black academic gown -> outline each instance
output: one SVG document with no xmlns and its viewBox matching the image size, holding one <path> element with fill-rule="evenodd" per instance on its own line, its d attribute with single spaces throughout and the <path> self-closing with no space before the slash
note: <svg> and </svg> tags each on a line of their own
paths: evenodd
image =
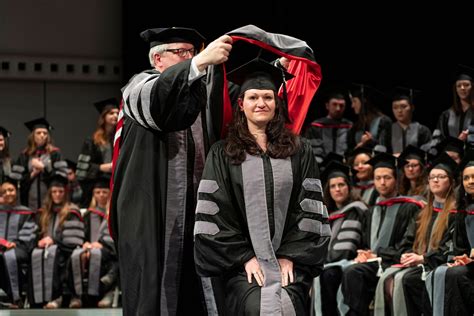
<svg viewBox="0 0 474 316">
<path fill-rule="evenodd" d="M 88 207 L 90 203 L 92 196 L 93 187 L 97 179 L 101 177 L 110 178 L 110 173 L 104 173 L 100 171 L 100 164 L 109 163 L 112 161 L 112 154 L 113 150 L 112 145 L 112 140 L 107 144 L 101 147 L 95 144 L 92 138 L 87 138 L 84 142 L 77 163 L 76 175 L 83 192 L 80 205 L 82 207 Z"/>
<path fill-rule="evenodd" d="M 120 154 L 116 162 L 110 219 L 112 231 L 119 257 L 124 315 L 172 315 L 184 313 L 184 309 L 195 311 L 196 315 L 204 313 L 199 282 L 194 270 L 192 233 L 196 198 L 195 194 L 204 164 L 207 139 L 204 115 L 200 115 L 205 103 L 205 87 L 200 79 L 188 84 L 188 78 L 191 60 L 187 60 L 169 68 L 161 74 L 153 70 L 143 72 L 133 77 L 123 90 L 125 116 L 121 136 Z M 141 100 L 135 97 L 141 90 Z"/>
<path fill-rule="evenodd" d="M 429 150 L 430 143 L 431 139 L 431 132 L 429 128 L 417 122 L 411 122 L 404 130 L 398 122 L 393 122 L 391 130 L 391 153 L 401 153 L 408 145 L 412 145 L 416 147 L 420 148 L 426 151 Z"/>
<path fill-rule="evenodd" d="M 66 161 L 62 160 L 62 156 L 58 148 L 54 148 L 51 153 L 47 153 L 46 151 L 38 149 L 37 152 L 30 156 L 25 153 L 21 153 L 15 164 L 15 168 L 21 167 L 22 179 L 20 187 L 20 193 L 21 203 L 35 210 L 39 209 L 42 206 L 43 200 L 47 192 L 48 186 L 51 176 L 55 174 L 55 171 L 62 171 L 65 173 L 67 166 Z M 36 176 L 32 178 L 30 176 L 32 170 L 31 161 L 32 157 L 39 157 L 45 166 L 44 170 Z"/>
<path fill-rule="evenodd" d="M 371 249 L 377 256 L 382 258 L 382 267 L 387 267 L 399 261 L 400 255 L 410 250 L 415 236 L 416 217 L 420 207 L 420 203 L 414 200 L 402 197 L 395 197 L 378 203 L 367 211 L 364 223 L 363 242 L 363 249 Z M 368 310 L 369 304 L 374 295 L 378 279 L 377 272 L 379 268 L 377 262 L 370 262 L 352 265 L 344 270 L 342 281 L 342 291 L 344 298 L 344 303 L 348 305 L 351 310 L 359 315 L 368 315 Z"/>
<path fill-rule="evenodd" d="M 224 142 L 213 145 L 208 157 L 199 190 L 199 199 L 196 211 L 195 238 L 195 257 L 198 274 L 202 277 L 207 302 L 213 301 L 219 293 L 212 286 L 210 279 L 215 276 L 222 279 L 224 291 L 226 312 L 222 312 L 222 306 L 215 305 L 223 315 L 249 315 L 291 313 L 302 315 L 307 314 L 307 305 L 312 278 L 320 273 L 326 256 L 330 233 L 326 209 L 322 202 L 322 191 L 316 164 L 309 144 L 305 143 L 297 154 L 287 159 L 273 159 L 264 154 L 257 156 L 248 155 L 245 161 L 239 165 L 231 164 L 224 152 Z M 248 284 L 244 264 L 255 255 L 266 278 L 262 288 L 254 281 Z M 282 288 L 278 258 L 287 258 L 293 261 L 296 281 L 287 287 Z"/>
<path fill-rule="evenodd" d="M 11 172 L 11 160 L 6 158 L 2 156 L 4 154 L 0 153 L 0 183 L 1 185 L 4 181 L 5 177 L 9 176 Z"/>
<path fill-rule="evenodd" d="M 348 149 L 347 144 L 347 134 L 352 126 L 352 122 L 344 118 L 337 120 L 327 117 L 323 117 L 312 122 L 306 133 L 306 137 L 310 140 L 313 151 L 318 163 L 321 163 L 327 155 L 331 152 L 342 155 L 344 155 Z"/>
<path fill-rule="evenodd" d="M 72 295 L 72 290 L 68 285 L 68 265 L 69 259 L 74 249 L 81 247 L 84 241 L 84 224 L 81 215 L 77 206 L 73 204 L 69 204 L 69 211 L 62 226 L 59 226 L 59 218 L 58 213 L 61 207 L 57 206 L 50 221 L 46 235 L 40 237 L 36 242 L 45 236 L 49 236 L 53 239 L 54 243 L 46 249 L 44 248 L 34 248 L 31 257 L 31 264 L 29 294 L 31 304 L 43 304 L 55 299 L 62 295 Z M 40 217 L 38 213 L 37 221 Z"/>
<path fill-rule="evenodd" d="M 392 122 L 390 118 L 384 115 L 381 115 L 374 118 L 370 124 L 370 126 L 357 130 L 354 125 L 349 131 L 347 141 L 348 151 L 353 150 L 357 144 L 361 141 L 362 135 L 367 131 L 372 134 L 372 140 L 364 146 L 370 147 L 374 147 L 377 145 L 384 146 L 390 152 L 391 134 L 391 128 Z"/>
<path fill-rule="evenodd" d="M 7 294 L 12 302 L 18 301 L 27 279 L 26 270 L 26 266 L 29 261 L 31 251 L 35 245 L 37 230 L 37 226 L 35 222 L 35 212 L 24 206 L 19 206 L 11 207 L 7 205 L 0 205 L 0 239 L 16 243 L 16 247 L 8 250 L 0 245 L 0 286 Z"/>
<path fill-rule="evenodd" d="M 362 228 L 365 214 L 367 207 L 362 201 L 355 201 L 338 210 L 329 213 L 329 218 L 331 226 L 331 237 L 326 264 L 331 263 L 335 263 L 345 259 L 350 260 L 354 259 L 357 255 L 357 249 L 360 249 L 362 244 Z M 325 267 L 319 277 L 320 294 L 314 294 L 320 296 L 321 308 L 323 315 L 337 315 L 337 293 L 341 283 L 343 270 L 341 265 L 336 264 Z"/>
</svg>

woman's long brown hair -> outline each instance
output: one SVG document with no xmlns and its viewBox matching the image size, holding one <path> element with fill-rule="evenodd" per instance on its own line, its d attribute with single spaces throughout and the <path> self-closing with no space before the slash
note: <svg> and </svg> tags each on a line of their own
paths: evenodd
<svg viewBox="0 0 474 316">
<path fill-rule="evenodd" d="M 438 219 L 432 228 L 432 233 L 428 234 L 428 230 L 434 210 L 433 207 L 434 196 L 430 190 L 428 190 L 428 201 L 426 205 L 419 214 L 417 220 L 417 229 L 413 249 L 416 253 L 421 254 L 426 253 L 428 249 L 437 249 L 442 238 L 448 226 L 448 222 L 450 211 L 456 208 L 456 199 L 454 191 L 455 182 L 453 178 L 449 176 L 450 185 L 446 197 L 443 209 L 439 215 Z M 432 237 L 430 242 L 430 236 Z"/>
<path fill-rule="evenodd" d="M 241 111 L 240 107 L 236 106 L 232 120 L 229 127 L 224 150 L 226 154 L 230 159 L 233 164 L 241 164 L 245 159 L 247 153 L 251 155 L 257 155 L 262 153 L 262 149 L 258 145 L 254 137 L 250 132 L 248 128 L 247 121 L 244 111 Z M 284 159 L 296 153 L 300 146 L 299 138 L 285 126 L 285 117 L 282 110 L 283 102 L 274 91 L 276 104 L 275 114 L 271 121 L 267 124 L 266 130 L 267 140 L 267 153 L 270 157 Z"/>
<path fill-rule="evenodd" d="M 53 202 L 51 197 L 51 193 L 52 187 L 50 187 L 45 198 L 40 218 L 41 236 L 45 237 L 48 232 L 48 227 L 54 212 L 53 207 L 54 207 Z M 61 209 L 58 213 L 59 219 L 58 227 L 61 228 L 65 221 L 69 212 L 71 205 L 68 201 L 69 200 L 67 191 L 65 188 L 65 194 L 63 203 L 61 205 Z"/>
<path fill-rule="evenodd" d="M 93 140 L 94 144 L 100 147 L 104 147 L 106 145 L 110 143 L 111 138 L 111 134 L 106 132 L 106 125 L 105 118 L 108 113 L 115 108 L 108 108 L 110 109 L 104 111 L 101 115 L 98 120 L 96 129 L 94 133 L 93 134 Z M 111 133 L 115 132 L 112 129 Z"/>
</svg>

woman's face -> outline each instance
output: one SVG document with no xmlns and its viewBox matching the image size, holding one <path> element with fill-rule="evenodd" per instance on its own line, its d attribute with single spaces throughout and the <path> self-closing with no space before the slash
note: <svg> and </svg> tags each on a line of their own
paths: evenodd
<svg viewBox="0 0 474 316">
<path fill-rule="evenodd" d="M 422 172 L 422 167 L 420 162 L 416 159 L 406 159 L 407 163 L 404 166 L 404 173 L 406 178 L 410 180 L 415 180 L 421 176 Z"/>
<path fill-rule="evenodd" d="M 93 191 L 93 195 L 95 199 L 97 204 L 102 207 L 106 205 L 109 197 L 110 190 L 107 188 L 95 188 Z"/>
<path fill-rule="evenodd" d="M 117 124 L 118 118 L 119 110 L 114 108 L 115 109 L 112 109 L 105 114 L 105 118 L 104 118 L 106 125 L 113 126 L 114 126 Z"/>
<path fill-rule="evenodd" d="M 462 177 L 464 189 L 467 194 L 471 195 L 471 197 L 474 197 L 474 166 L 468 166 L 470 167 L 466 167 L 463 171 L 463 177 Z"/>
<path fill-rule="evenodd" d="M 471 81 L 467 80 L 457 80 L 455 86 L 456 84 L 456 91 L 460 99 L 467 99 L 469 96 L 471 92 L 472 85 Z"/>
<path fill-rule="evenodd" d="M 343 177 L 334 177 L 336 178 L 331 178 L 329 181 L 329 190 L 331 198 L 335 201 L 336 205 L 340 206 L 341 205 L 349 198 L 349 187 L 346 181 Z"/>
<path fill-rule="evenodd" d="M 366 163 L 370 160 L 370 156 L 364 153 L 359 153 L 355 158 L 353 164 L 353 169 L 357 171 L 356 176 L 360 181 L 363 181 L 372 180 L 373 176 L 372 172 L 373 170 L 372 166 Z"/>
<path fill-rule="evenodd" d="M 393 102 L 392 105 L 392 109 L 394 116 L 396 120 L 402 123 L 408 124 L 411 122 L 412 118 L 412 108 L 408 101 L 401 99 L 403 100 L 398 100 Z"/>
<path fill-rule="evenodd" d="M 447 193 L 450 187 L 450 180 L 448 175 L 446 171 L 442 169 L 439 169 L 435 168 L 430 171 L 428 179 L 429 179 L 429 188 L 432 193 L 436 196 L 438 196 L 442 198 L 446 198 Z"/>
<path fill-rule="evenodd" d="M 41 128 L 37 128 L 33 131 L 34 137 L 34 141 L 36 145 L 36 146 L 40 147 L 45 145 L 48 137 L 48 130 L 45 128 L 43 128 L 39 127 Z"/>
<path fill-rule="evenodd" d="M 356 115 L 359 115 L 361 111 L 362 105 L 361 99 L 358 97 L 352 97 L 351 100 L 351 106 L 354 111 Z"/>
<path fill-rule="evenodd" d="M 1 185 L 0 191 L 1 190 L 3 194 L 3 201 L 6 205 L 15 206 L 17 201 L 17 192 L 16 188 L 13 184 L 6 182 Z"/>
<path fill-rule="evenodd" d="M 265 128 L 268 123 L 272 120 L 275 115 L 276 102 L 274 90 L 268 90 L 250 89 L 244 92 L 243 99 L 239 99 L 239 104 L 241 111 L 243 111 L 247 119 L 248 127 L 250 131 L 257 129 Z"/>
<path fill-rule="evenodd" d="M 0 151 L 3 151 L 5 148 L 5 139 L 3 135 L 4 134 L 0 134 Z"/>
<path fill-rule="evenodd" d="M 65 187 L 53 186 L 51 188 L 51 197 L 54 204 L 61 204 L 64 202 L 65 196 Z"/>
</svg>

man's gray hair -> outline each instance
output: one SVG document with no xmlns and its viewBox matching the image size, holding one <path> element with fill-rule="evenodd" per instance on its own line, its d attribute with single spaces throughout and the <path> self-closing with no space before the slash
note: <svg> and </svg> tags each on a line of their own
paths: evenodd
<svg viewBox="0 0 474 316">
<path fill-rule="evenodd" d="M 168 48 L 168 44 L 160 44 L 162 45 L 157 45 L 149 49 L 149 59 L 150 65 L 154 68 L 155 68 L 154 59 L 154 55 L 157 54 L 162 54 Z"/>
</svg>

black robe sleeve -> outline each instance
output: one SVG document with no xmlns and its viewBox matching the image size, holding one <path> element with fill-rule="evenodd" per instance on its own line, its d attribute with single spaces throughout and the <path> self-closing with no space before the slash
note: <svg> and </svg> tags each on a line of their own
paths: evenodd
<svg viewBox="0 0 474 316">
<path fill-rule="evenodd" d="M 207 158 L 199 191 L 199 199 L 196 214 L 196 222 L 202 221 L 219 231 L 204 233 L 195 230 L 195 260 L 198 274 L 202 276 L 221 276 L 230 271 L 242 269 L 245 262 L 255 256 L 248 233 L 243 215 L 237 208 L 245 203 L 242 198 L 235 195 L 231 175 L 228 170 L 230 163 L 223 151 L 223 143 L 219 142 L 212 146 Z M 218 190 L 212 193 L 206 193 L 202 192 L 203 181 L 210 183 Z M 212 205 L 213 212 L 210 206 L 205 207 L 202 205 Z M 215 215 L 210 214 L 216 211 Z"/>
</svg>

